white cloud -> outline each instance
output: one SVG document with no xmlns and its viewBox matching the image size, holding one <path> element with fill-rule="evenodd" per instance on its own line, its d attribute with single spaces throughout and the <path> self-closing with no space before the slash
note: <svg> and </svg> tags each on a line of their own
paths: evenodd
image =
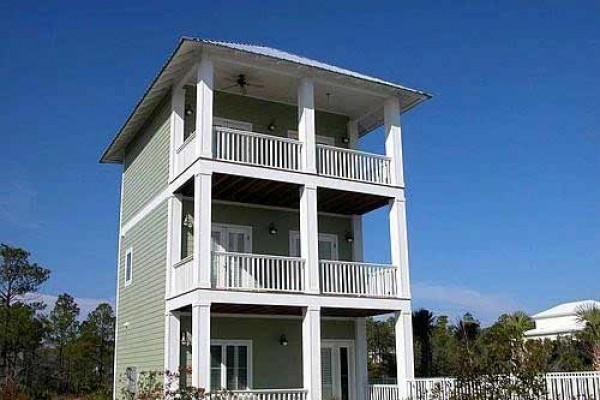
<svg viewBox="0 0 600 400">
<path fill-rule="evenodd" d="M 484 324 L 488 324 L 496 320 L 502 313 L 515 311 L 520 307 L 512 300 L 500 295 L 492 293 L 484 293 L 470 288 L 427 282 L 416 282 L 412 284 L 413 310 L 422 307 L 431 310 L 437 315 L 447 315 L 453 320 L 457 318 L 466 312 L 470 312 Z"/>
<path fill-rule="evenodd" d="M 114 301 L 106 299 L 80 298 L 75 297 L 75 301 L 80 308 L 80 317 L 83 319 L 93 310 L 101 303 L 110 303 L 114 310 Z M 39 293 L 28 296 L 28 301 L 40 301 L 46 304 L 47 306 L 46 312 L 49 312 L 53 307 L 58 297 L 57 295 Z"/>
</svg>

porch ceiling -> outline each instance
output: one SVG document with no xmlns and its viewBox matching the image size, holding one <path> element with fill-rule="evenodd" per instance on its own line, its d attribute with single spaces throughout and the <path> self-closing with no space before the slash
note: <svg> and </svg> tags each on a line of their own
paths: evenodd
<svg viewBox="0 0 600 400">
<path fill-rule="evenodd" d="M 300 186 L 292 183 L 225 174 L 214 173 L 212 183 L 212 196 L 214 200 L 218 200 L 295 209 L 299 209 L 300 191 Z M 345 191 L 319 187 L 317 193 L 318 211 L 329 213 L 347 215 L 362 215 L 386 205 L 390 199 L 386 197 L 357 192 Z M 179 193 L 189 197 L 194 197 L 193 180 L 189 180 L 181 189 Z"/>
<path fill-rule="evenodd" d="M 213 303 L 211 306 L 211 313 L 232 314 L 245 314 L 268 315 L 281 315 L 302 316 L 302 307 L 282 306 L 271 305 L 267 306 L 263 305 L 243 304 L 219 303 Z"/>
<path fill-rule="evenodd" d="M 388 198 L 365 193 L 337 190 L 319 187 L 317 192 L 318 210 L 321 212 L 326 212 L 349 215 L 362 215 L 381 207 L 387 204 L 389 200 Z"/>
<path fill-rule="evenodd" d="M 324 308 L 320 311 L 322 316 L 335 317 L 366 317 L 382 315 L 386 314 L 390 314 L 390 310 L 366 309 L 337 308 Z"/>
</svg>

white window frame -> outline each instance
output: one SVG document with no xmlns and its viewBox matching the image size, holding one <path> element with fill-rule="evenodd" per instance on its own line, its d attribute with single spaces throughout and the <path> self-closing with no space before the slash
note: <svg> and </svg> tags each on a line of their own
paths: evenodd
<svg viewBox="0 0 600 400">
<path fill-rule="evenodd" d="M 355 341 L 351 339 L 339 340 L 340 339 L 333 340 L 323 339 L 321 343 L 321 348 L 330 348 L 332 353 L 332 366 L 333 392 L 334 398 L 341 394 L 341 389 L 339 379 L 341 376 L 339 361 L 340 355 L 340 348 L 345 346 L 348 350 L 348 372 L 349 376 L 348 389 L 348 396 L 350 400 L 356 400 L 356 394 L 355 390 L 356 380 L 356 366 Z"/>
<path fill-rule="evenodd" d="M 221 231 L 222 239 L 226 242 L 228 242 L 228 232 L 244 233 L 244 246 L 245 248 L 244 253 L 252 253 L 252 247 L 253 249 L 252 241 L 253 231 L 252 226 L 241 225 L 227 224 L 216 223 L 211 225 L 211 233 L 215 231 Z M 230 251 L 228 250 L 222 250 L 225 251 Z"/>
<path fill-rule="evenodd" d="M 246 390 L 251 389 L 253 385 L 253 372 L 252 365 L 253 367 L 252 348 L 252 340 L 211 340 L 210 346 L 221 346 L 221 381 L 222 387 L 226 387 L 226 371 L 227 367 L 223 361 L 226 359 L 226 346 L 245 346 L 247 349 L 247 386 Z M 212 374 L 212 366 L 209 373 Z M 219 388 L 211 388 L 214 389 L 221 389 Z M 209 375 L 209 379 L 211 378 Z"/>
<path fill-rule="evenodd" d="M 133 276 L 133 251 L 132 247 L 131 247 L 126 250 L 124 264 L 124 286 L 127 287 L 132 284 Z M 128 257 L 130 261 L 129 272 L 129 280 L 128 277 Z"/>
<path fill-rule="evenodd" d="M 229 119 L 216 117 L 213 117 L 213 125 L 242 131 L 252 132 L 253 127 L 252 123 L 247 122 L 245 121 Z"/>
<path fill-rule="evenodd" d="M 322 144 L 331 146 L 335 146 L 335 137 L 327 136 L 316 135 L 316 143 L 318 144 Z M 299 136 L 297 131 L 295 130 L 288 130 L 287 133 L 288 137 L 297 140 L 299 140 Z"/>
<path fill-rule="evenodd" d="M 338 234 L 322 233 L 318 233 L 318 241 L 331 242 L 333 251 L 331 261 L 339 260 Z M 300 231 L 291 230 L 289 233 L 289 255 L 292 256 L 296 254 L 301 254 L 299 249 L 297 245 L 300 241 Z"/>
</svg>

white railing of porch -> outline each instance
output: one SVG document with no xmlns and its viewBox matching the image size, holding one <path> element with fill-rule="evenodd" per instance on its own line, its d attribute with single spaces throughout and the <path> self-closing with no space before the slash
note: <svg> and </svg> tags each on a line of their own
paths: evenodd
<svg viewBox="0 0 600 400">
<path fill-rule="evenodd" d="M 398 385 L 392 384 L 376 384 L 374 385 L 369 385 L 367 389 L 367 400 L 400 400 L 400 396 L 399 389 Z"/>
<path fill-rule="evenodd" d="M 287 170 L 301 170 L 302 166 L 301 156 L 302 148 L 302 144 L 300 141 L 288 138 L 274 136 L 220 127 L 215 127 L 214 156 L 216 159 L 241 163 L 263 166 L 271 168 Z"/>
<path fill-rule="evenodd" d="M 251 389 L 249 390 L 245 390 L 227 391 L 207 394 L 205 398 L 212 400 L 307 400 L 307 390 L 303 389 Z"/>
<path fill-rule="evenodd" d="M 213 251 L 212 255 L 213 263 L 213 282 L 216 288 L 244 290 L 293 292 L 300 292 L 304 291 L 305 262 L 302 258 L 242 253 Z"/>
<path fill-rule="evenodd" d="M 176 168 L 176 173 L 180 173 L 184 171 L 187 167 L 191 165 L 195 159 L 195 139 L 196 135 L 194 131 L 183 143 L 176 151 L 175 164 Z"/>
<path fill-rule="evenodd" d="M 388 185 L 391 184 L 391 159 L 385 156 L 321 144 L 317 144 L 317 170 L 319 174 L 340 178 L 355 180 Z"/>
<path fill-rule="evenodd" d="M 172 268 L 171 287 L 171 293 L 174 295 L 183 293 L 188 291 L 193 288 L 193 259 L 191 256 L 185 258 L 178 262 L 174 264 Z"/>
<path fill-rule="evenodd" d="M 573 399 L 578 400 L 600 399 L 600 371 L 593 371 L 591 372 L 550 373 L 546 375 L 548 399 L 553 400 Z"/>
<path fill-rule="evenodd" d="M 600 400 L 600 371 L 592 371 L 590 372 L 569 372 L 549 373 L 545 375 L 546 385 L 546 395 L 542 397 L 546 400 Z M 448 400 L 458 397 L 464 397 L 468 391 L 475 391 L 486 390 L 476 385 L 458 389 L 454 378 L 447 378 L 420 378 L 409 381 L 407 390 L 408 398 L 415 400 Z M 401 398 L 398 385 L 392 384 L 377 384 L 367 386 L 367 400 L 407 400 Z M 457 389 L 466 393 L 456 393 Z M 511 397 L 517 400 L 516 396 Z"/>
<path fill-rule="evenodd" d="M 391 265 L 354 262 L 349 262 L 329 260 L 320 260 L 320 281 L 322 293 L 372 297 L 396 297 L 399 292 L 397 278 L 397 268 Z"/>
</svg>

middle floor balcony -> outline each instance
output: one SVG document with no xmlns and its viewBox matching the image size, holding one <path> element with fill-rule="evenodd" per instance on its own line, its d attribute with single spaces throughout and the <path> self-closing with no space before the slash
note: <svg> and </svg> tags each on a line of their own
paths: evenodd
<svg viewBox="0 0 600 400">
<path fill-rule="evenodd" d="M 199 287 L 199 272 L 194 268 L 208 268 L 210 272 L 210 288 L 217 290 L 268 293 L 306 293 L 315 294 L 315 288 L 309 285 L 309 278 L 317 282 L 316 295 L 376 298 L 402 298 L 400 269 L 396 265 L 384 263 L 363 262 L 361 217 L 352 213 L 361 211 L 356 206 L 361 203 L 370 210 L 387 201 L 381 198 L 376 202 L 365 202 L 366 195 L 362 195 L 362 203 L 356 198 L 349 201 L 345 210 L 334 199 L 333 190 L 321 189 L 319 197 L 322 208 L 330 211 L 337 209 L 338 213 L 328 212 L 319 212 L 317 219 L 318 230 L 317 257 L 312 263 L 302 256 L 300 211 L 293 207 L 281 207 L 285 204 L 292 205 L 298 202 L 298 186 L 257 179 L 227 177 L 218 175 L 214 180 L 210 219 L 210 257 L 208 263 L 194 262 L 196 241 L 194 200 L 193 193 L 183 191 L 177 200 L 179 207 L 174 207 L 173 222 L 178 225 L 171 229 L 180 233 L 172 238 L 176 255 L 170 268 L 169 295 L 174 296 L 186 293 Z M 259 195 L 278 200 L 278 206 L 244 203 L 239 200 L 256 200 Z M 231 191 L 234 198 L 228 197 L 226 191 Z M 256 191 L 251 197 L 248 190 Z"/>
</svg>

